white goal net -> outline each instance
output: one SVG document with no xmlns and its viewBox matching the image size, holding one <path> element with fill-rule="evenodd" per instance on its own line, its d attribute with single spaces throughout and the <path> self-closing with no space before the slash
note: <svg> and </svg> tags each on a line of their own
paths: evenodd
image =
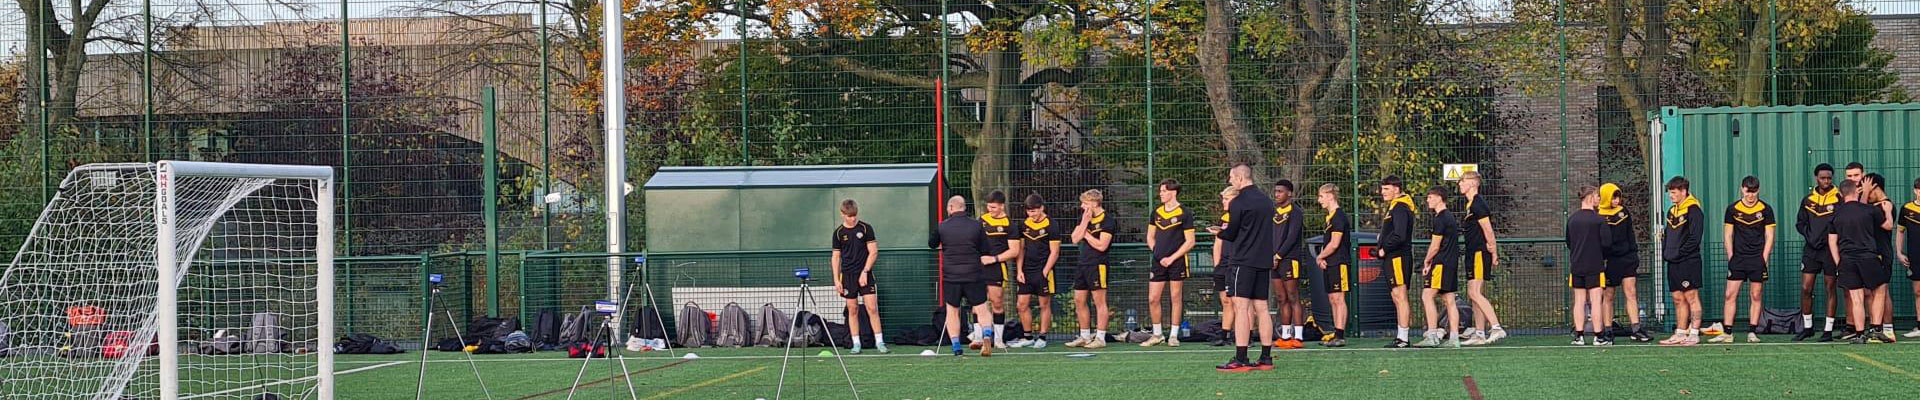
<svg viewBox="0 0 1920 400">
<path fill-rule="evenodd" d="M 0 279 L 0 391 L 4 399 L 332 399 L 332 171 L 327 167 L 162 161 L 154 164 L 89 164 L 69 172 Z"/>
</svg>

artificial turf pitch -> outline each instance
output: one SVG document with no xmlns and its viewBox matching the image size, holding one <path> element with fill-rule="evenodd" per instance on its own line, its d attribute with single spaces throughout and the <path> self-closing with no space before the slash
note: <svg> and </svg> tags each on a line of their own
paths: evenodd
<svg viewBox="0 0 1920 400">
<path fill-rule="evenodd" d="M 1313 398 L 1317 399 L 1434 398 L 1536 399 L 1543 398 L 1903 398 L 1920 392 L 1920 343 L 1862 345 L 1790 343 L 1787 336 L 1768 336 L 1762 344 L 1705 345 L 1682 348 L 1623 343 L 1610 347 L 1573 347 L 1566 336 L 1513 337 L 1494 346 L 1458 349 L 1382 349 L 1383 339 L 1351 340 L 1349 348 L 1276 350 L 1276 370 L 1228 374 L 1212 370 L 1232 355 L 1232 348 L 1190 344 L 1177 348 L 1117 344 L 1094 352 L 1054 345 L 1044 349 L 1008 349 L 986 359 L 971 351 L 964 357 L 953 357 L 944 346 L 934 358 L 917 355 L 928 348 L 894 346 L 892 355 L 846 355 L 846 364 L 863 399 L 961 399 L 984 398 L 1059 399 L 1111 398 L 1178 399 Z M 781 349 L 758 348 L 730 349 L 691 349 L 703 358 L 686 362 L 659 351 L 626 358 L 628 371 L 639 399 L 773 399 L 781 368 Z M 583 362 L 556 352 L 475 356 L 477 369 L 495 399 L 565 399 Z M 336 370 L 349 372 L 337 377 L 338 399 L 413 399 L 418 380 L 419 353 L 386 356 L 339 356 Z M 834 358 L 817 357 L 822 348 L 796 349 L 783 398 L 853 398 Z M 426 399 L 485 399 L 471 367 L 459 353 L 433 352 L 427 365 Z M 593 360 L 575 399 L 631 399 L 616 360 Z M 1094 353 L 1095 357 L 1068 357 L 1075 353 Z"/>
</svg>

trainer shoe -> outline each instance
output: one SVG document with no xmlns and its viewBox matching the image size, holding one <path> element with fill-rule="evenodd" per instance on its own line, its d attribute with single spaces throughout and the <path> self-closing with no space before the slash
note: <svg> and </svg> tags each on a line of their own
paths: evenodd
<svg viewBox="0 0 1920 400">
<path fill-rule="evenodd" d="M 978 330 L 970 332 L 966 338 L 968 339 L 970 343 L 980 343 L 982 339 L 982 332 Z M 978 349 L 977 345 L 975 348 Z"/>
<path fill-rule="evenodd" d="M 1491 345 L 1507 337 L 1508 336 L 1506 332 L 1503 328 L 1492 328 L 1488 334 L 1482 344 L 1485 345 Z"/>
<path fill-rule="evenodd" d="M 1476 328 L 1469 327 L 1462 329 L 1460 337 L 1469 339 L 1473 337 L 1477 334 L 1483 334 L 1483 332 Z"/>
<path fill-rule="evenodd" d="M 1033 342 L 1032 340 L 1024 338 L 1020 338 L 1008 343 L 1008 347 L 1019 348 L 1026 347 L 1030 346 Z"/>
<path fill-rule="evenodd" d="M 1438 332 L 1430 330 L 1425 333 L 1421 341 L 1412 345 L 1411 347 L 1422 348 L 1430 348 L 1437 347 L 1440 343 L 1440 338 Z"/>
<path fill-rule="evenodd" d="M 1868 340 L 1875 343 L 1890 344 L 1895 343 L 1895 339 L 1892 337 L 1885 334 L 1882 330 L 1874 329 L 1870 329 L 1871 332 L 1866 336 Z"/>
<path fill-rule="evenodd" d="M 1151 347 L 1160 344 L 1166 340 L 1161 335 L 1152 335 L 1149 339 L 1139 345 L 1141 347 Z"/>
<path fill-rule="evenodd" d="M 1670 337 L 1666 339 L 1660 341 L 1658 344 L 1662 346 L 1670 346 L 1677 345 L 1683 341 L 1686 336 L 1684 333 L 1680 333 L 1676 332 Z"/>
<path fill-rule="evenodd" d="M 1854 345 L 1867 344 L 1868 342 L 1867 337 L 1864 335 L 1858 335 L 1860 336 L 1855 336 L 1848 340 L 1849 344 L 1856 344 Z"/>
<path fill-rule="evenodd" d="M 1462 342 L 1457 338 L 1450 338 L 1440 346 L 1443 348 L 1452 348 L 1456 349 L 1462 347 Z"/>
<path fill-rule="evenodd" d="M 1735 341 L 1732 335 L 1726 334 L 1716 334 L 1718 335 L 1712 335 L 1714 336 L 1706 341 L 1709 343 L 1734 343 Z"/>
<path fill-rule="evenodd" d="M 1091 349 L 1099 349 L 1107 347 L 1108 345 L 1106 338 L 1102 337 L 1096 337 L 1088 342 L 1081 347 Z"/>
<path fill-rule="evenodd" d="M 1177 337 L 1168 337 L 1167 340 L 1166 345 L 1170 347 L 1180 347 L 1180 343 Z"/>
<path fill-rule="evenodd" d="M 968 348 L 972 350 L 979 350 L 983 348 L 984 341 L 978 339 L 972 339 L 972 341 L 968 344 Z"/>
<path fill-rule="evenodd" d="M 852 354 L 856 355 L 861 354 L 862 350 L 861 347 L 860 347 L 856 345 L 850 349 L 849 353 Z"/>
<path fill-rule="evenodd" d="M 1890 339 L 1892 339 L 1898 336 L 1897 331 L 1891 327 L 1884 327 L 1882 331 L 1884 336 Z"/>
<path fill-rule="evenodd" d="M 1911 331 L 1901 336 L 1908 338 L 1920 338 L 1920 327 L 1916 327 Z"/>
<path fill-rule="evenodd" d="M 1254 363 L 1252 369 L 1256 371 L 1269 371 L 1274 369 L 1274 365 L 1271 358 L 1262 358 Z"/>
<path fill-rule="evenodd" d="M 1593 344 L 1595 346 L 1611 346 L 1615 343 L 1611 337 L 1595 337 Z"/>
<path fill-rule="evenodd" d="M 1854 339 L 1859 338 L 1864 336 L 1862 333 L 1849 331 L 1840 337 L 1839 340 L 1846 341 L 1853 341 Z"/>
<path fill-rule="evenodd" d="M 890 354 L 890 350 L 882 343 L 875 343 L 875 350 L 882 354 Z"/>
<path fill-rule="evenodd" d="M 1750 332 L 1747 336 L 1746 342 L 1751 343 L 1761 343 L 1761 338 L 1755 333 Z"/>
<path fill-rule="evenodd" d="M 1689 334 L 1676 345 L 1683 346 L 1694 346 L 1698 345 L 1699 341 L 1698 335 L 1694 334 Z"/>
<path fill-rule="evenodd" d="M 1714 336 L 1719 336 L 1725 334 L 1725 329 L 1721 323 L 1715 323 L 1704 329 L 1700 332 L 1705 335 Z"/>
<path fill-rule="evenodd" d="M 1042 349 L 1046 347 L 1048 342 L 1043 338 L 1036 338 L 1031 345 L 1031 348 L 1036 349 Z"/>
<path fill-rule="evenodd" d="M 1582 336 L 1575 336 L 1570 344 L 1573 346 L 1586 346 L 1587 344 Z"/>
<path fill-rule="evenodd" d="M 980 356 L 985 357 L 990 357 L 994 350 L 994 346 L 987 345 L 981 347 L 979 351 Z"/>
<path fill-rule="evenodd" d="M 1632 340 L 1642 343 L 1653 342 L 1654 337 L 1643 328 L 1633 331 L 1630 336 Z"/>
<path fill-rule="evenodd" d="M 1817 341 L 1823 343 L 1830 342 L 1834 341 L 1833 331 L 1829 330 L 1824 330 Z"/>
<path fill-rule="evenodd" d="M 1815 331 L 1809 328 L 1807 329 L 1803 329 L 1798 333 L 1790 339 L 1794 342 L 1803 342 L 1813 337 Z"/>
<path fill-rule="evenodd" d="M 1090 338 L 1086 336 L 1080 336 L 1075 338 L 1076 339 L 1065 344 L 1066 347 L 1077 348 L 1083 347 L 1090 342 Z"/>
<path fill-rule="evenodd" d="M 1331 348 L 1341 348 L 1347 345 L 1346 339 L 1337 337 L 1326 343 L 1328 344 L 1324 346 Z"/>
<path fill-rule="evenodd" d="M 1304 344 L 1302 340 L 1295 338 L 1297 339 L 1290 339 L 1288 343 L 1290 349 L 1304 349 Z"/>
<path fill-rule="evenodd" d="M 1236 361 L 1230 361 L 1227 363 L 1216 367 L 1216 371 L 1231 373 L 1239 373 L 1253 371 L 1253 366 Z"/>
<path fill-rule="evenodd" d="M 1395 340 L 1384 347 L 1387 348 L 1409 348 L 1409 343 L 1405 341 L 1396 338 Z"/>
</svg>

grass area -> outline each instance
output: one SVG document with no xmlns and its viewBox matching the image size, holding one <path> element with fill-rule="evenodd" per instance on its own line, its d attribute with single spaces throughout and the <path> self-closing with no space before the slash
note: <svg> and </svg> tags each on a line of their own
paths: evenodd
<svg viewBox="0 0 1920 400">
<path fill-rule="evenodd" d="M 1888 398 L 1920 388 L 1920 344 L 1850 345 L 1788 343 L 1785 336 L 1766 338 L 1769 343 L 1670 348 L 1633 344 L 1604 348 L 1567 346 L 1563 336 L 1516 337 L 1489 348 L 1385 350 L 1381 340 L 1356 340 L 1346 349 L 1309 348 L 1278 353 L 1276 371 L 1224 375 L 1211 369 L 1231 355 L 1231 349 L 1189 344 L 1182 348 L 1116 346 L 1094 352 L 1096 357 L 1067 357 L 1079 350 L 1062 347 L 1009 350 L 990 358 L 916 355 L 925 348 L 895 348 L 892 355 L 863 354 L 844 358 L 863 399 L 945 399 L 996 396 L 1042 399 L 1097 398 L 1468 398 L 1467 376 L 1485 398 L 1616 398 L 1698 396 L 1705 398 Z M 781 368 L 780 349 L 694 349 L 703 359 L 684 362 L 659 352 L 626 359 L 634 389 L 640 399 L 773 399 Z M 475 367 L 496 399 L 564 399 L 583 363 L 555 353 L 476 356 L 472 367 L 457 353 L 429 353 L 426 391 L 431 399 L 486 399 L 474 377 Z M 341 399 L 412 399 L 419 370 L 419 353 L 388 356 L 340 356 L 338 370 L 373 367 L 338 377 L 337 388 Z M 794 359 L 785 395 L 794 398 L 851 398 L 847 383 L 833 357 L 812 357 L 822 349 L 812 348 Z M 597 360 L 588 366 L 577 399 L 629 399 L 617 362 Z"/>
</svg>

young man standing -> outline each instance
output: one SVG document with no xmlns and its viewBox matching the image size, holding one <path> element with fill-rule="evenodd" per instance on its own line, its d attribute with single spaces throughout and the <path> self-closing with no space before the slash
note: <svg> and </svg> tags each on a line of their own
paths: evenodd
<svg viewBox="0 0 1920 400">
<path fill-rule="evenodd" d="M 1412 199 L 1404 193 L 1404 183 L 1398 176 L 1388 176 L 1380 182 L 1379 192 L 1386 208 L 1382 213 L 1381 233 L 1375 255 L 1381 258 L 1386 267 L 1390 268 L 1393 286 L 1391 296 L 1395 308 L 1397 329 L 1395 339 L 1386 348 L 1405 348 L 1409 346 L 1407 339 L 1410 325 L 1410 305 L 1407 298 L 1407 288 L 1415 272 L 1411 257 L 1414 210 Z"/>
<path fill-rule="evenodd" d="M 984 326 L 983 322 L 991 319 L 987 308 L 977 306 L 986 302 L 986 285 L 982 277 L 985 266 L 1003 262 L 986 249 L 988 239 L 979 222 L 967 215 L 965 198 L 955 195 L 946 202 L 947 218 L 940 223 L 929 240 L 929 247 L 939 249 L 944 265 L 942 272 L 942 299 L 946 313 L 945 323 L 947 334 L 951 341 L 952 351 L 955 356 L 965 355 L 960 332 L 961 312 L 971 308 L 975 318 L 974 330 L 983 332 L 983 340 L 992 340 L 995 333 L 991 326 Z M 994 348 L 990 346 L 981 346 L 980 356 L 990 356 Z"/>
<path fill-rule="evenodd" d="M 1598 211 L 1608 224 L 1613 239 L 1605 248 L 1608 278 L 1618 284 L 1603 291 L 1602 320 L 1612 324 L 1615 298 L 1623 299 L 1624 311 L 1627 315 L 1630 325 L 1630 338 L 1639 342 L 1650 342 L 1653 337 L 1642 328 L 1638 311 L 1637 282 L 1639 263 L 1638 243 L 1634 233 L 1634 224 L 1619 195 L 1620 187 L 1608 182 L 1600 187 L 1600 205 Z M 1602 326 L 1602 330 L 1611 342 L 1613 329 Z"/>
<path fill-rule="evenodd" d="M 993 191 L 988 195 L 986 205 L 987 212 L 981 219 L 981 227 L 987 236 L 986 249 L 998 259 L 1008 261 L 989 264 L 984 267 L 983 278 L 987 286 L 987 296 L 992 315 L 993 328 L 994 332 L 1005 332 L 1005 301 L 1004 284 L 1012 280 L 1013 268 L 1008 262 L 1018 260 L 1021 249 L 1012 241 L 1014 232 L 1012 222 L 1006 211 L 1006 195 L 1000 191 Z M 1004 349 L 1008 346 L 1003 335 L 993 338 L 992 343 L 997 349 Z M 986 344 L 985 340 L 975 340 L 973 347 L 977 348 Z"/>
<path fill-rule="evenodd" d="M 1570 214 L 1566 227 L 1566 238 L 1570 252 L 1570 271 L 1568 283 L 1573 293 L 1573 346 L 1586 345 L 1588 337 L 1595 346 L 1611 345 L 1598 331 L 1605 326 L 1600 319 L 1597 305 L 1607 285 L 1603 247 L 1611 241 L 1611 234 L 1604 220 L 1596 211 L 1598 200 L 1597 189 L 1592 186 L 1582 186 L 1576 191 L 1581 201 L 1579 210 Z M 1590 335 L 1586 329 L 1589 323 L 1593 329 Z M 1589 306 L 1593 306 L 1594 312 L 1589 312 Z"/>
<path fill-rule="evenodd" d="M 1852 344 L 1864 344 L 1870 341 L 1885 341 L 1884 334 L 1881 330 L 1869 328 L 1870 320 L 1880 316 L 1877 302 L 1871 306 L 1876 309 L 1869 311 L 1867 298 L 1871 289 L 1884 285 L 1888 277 L 1880 262 L 1880 254 L 1873 236 L 1880 227 L 1889 222 L 1880 211 L 1862 201 L 1861 192 L 1854 181 L 1846 181 L 1839 184 L 1839 192 L 1845 201 L 1837 207 L 1828 237 L 1830 255 L 1838 266 L 1837 284 L 1847 291 L 1850 306 L 1847 314 L 1850 324 L 1856 333 L 1849 336 Z"/>
<path fill-rule="evenodd" d="M 1920 269 L 1913 265 L 1910 258 L 1920 251 L 1920 237 L 1916 237 L 1915 230 L 1920 230 L 1920 179 L 1916 179 L 1913 184 L 1912 189 L 1914 200 L 1903 205 L 1898 221 L 1899 227 L 1899 233 L 1895 238 L 1902 243 L 1894 247 L 1900 252 L 1897 258 L 1902 267 L 1908 270 L 1907 277 L 1911 282 L 1916 309 L 1920 309 Z M 1920 338 L 1920 324 L 1916 324 L 1916 328 L 1902 336 L 1909 338 Z"/>
<path fill-rule="evenodd" d="M 1271 261 L 1274 257 L 1272 236 L 1273 230 L 1266 223 L 1274 218 L 1274 203 L 1262 193 L 1253 187 L 1251 167 L 1243 164 L 1230 169 L 1228 185 L 1239 189 L 1240 193 L 1229 205 L 1228 212 L 1232 219 L 1241 223 L 1231 224 L 1223 229 L 1210 229 L 1215 235 L 1232 242 L 1232 258 L 1227 261 L 1237 268 L 1228 292 L 1234 303 L 1236 357 L 1215 369 L 1226 372 L 1237 372 L 1272 369 L 1271 349 L 1273 331 L 1271 315 L 1267 311 L 1267 302 L 1270 292 Z M 1256 323 L 1262 346 L 1261 354 L 1257 361 L 1249 362 L 1247 354 L 1251 333 Z"/>
<path fill-rule="evenodd" d="M 1052 297 L 1054 293 L 1054 268 L 1059 257 L 1062 239 L 1060 230 L 1047 215 L 1043 198 L 1035 192 L 1026 198 L 1024 204 L 1027 218 L 1021 225 L 1016 245 L 1022 248 L 1018 263 L 1016 280 L 1019 284 L 1017 305 L 1022 326 L 1026 328 L 1027 336 L 1009 344 L 1010 347 L 1031 347 L 1037 349 L 1046 347 L 1045 336 L 1052 323 Z M 1039 323 L 1035 325 L 1030 304 L 1037 304 L 1040 309 Z"/>
<path fill-rule="evenodd" d="M 1744 282 L 1749 292 L 1749 317 L 1747 327 L 1747 343 L 1759 343 L 1761 338 L 1753 330 L 1764 315 L 1762 300 L 1764 283 L 1769 277 L 1767 264 L 1772 252 L 1776 222 L 1773 209 L 1759 198 L 1760 182 L 1756 177 L 1748 176 L 1741 181 L 1742 198 L 1727 207 L 1724 216 L 1724 239 L 1728 266 L 1727 286 L 1723 300 L 1723 320 L 1706 329 L 1705 333 L 1715 336 L 1707 341 L 1713 343 L 1734 343 L 1733 328 L 1741 286 Z"/>
<path fill-rule="evenodd" d="M 1422 293 L 1427 330 L 1422 341 L 1415 347 L 1439 347 L 1456 348 L 1460 346 L 1460 325 L 1458 309 L 1454 305 L 1457 298 L 1459 259 L 1458 243 L 1460 227 L 1458 222 L 1446 207 L 1444 190 L 1438 187 L 1428 189 L 1425 201 L 1434 214 L 1430 219 L 1431 242 L 1423 260 L 1424 267 L 1422 271 L 1428 282 Z M 1441 332 L 1437 321 L 1440 315 L 1435 303 L 1436 297 L 1440 297 L 1449 325 L 1447 330 Z"/>
<path fill-rule="evenodd" d="M 1325 337 L 1322 346 L 1337 348 L 1346 346 L 1345 329 L 1347 325 L 1347 312 L 1346 293 L 1351 289 L 1350 280 L 1352 241 L 1352 228 L 1351 221 L 1341 208 L 1338 199 L 1338 186 L 1328 182 L 1317 189 L 1316 201 L 1327 213 L 1325 223 L 1327 227 L 1325 232 L 1326 244 L 1315 257 L 1316 264 L 1323 272 L 1323 284 L 1327 293 L 1335 329 L 1332 335 Z"/>
<path fill-rule="evenodd" d="M 1071 234 L 1071 240 L 1081 245 L 1077 275 L 1073 287 L 1076 316 L 1080 329 L 1079 337 L 1066 346 L 1093 349 L 1106 348 L 1107 327 L 1110 319 L 1107 297 L 1108 283 L 1107 279 L 1108 251 L 1112 243 L 1114 222 L 1102 205 L 1103 195 L 1098 189 L 1085 191 L 1080 197 L 1081 217 L 1078 225 Z M 1097 329 L 1091 331 L 1087 328 L 1097 323 Z"/>
<path fill-rule="evenodd" d="M 858 204 L 850 198 L 842 201 L 839 209 L 844 219 L 832 234 L 832 264 L 838 266 L 834 271 L 835 287 L 845 302 L 847 315 L 860 315 L 860 303 L 864 301 L 871 327 L 874 333 L 876 350 L 884 354 L 890 352 L 885 345 L 878 304 L 877 289 L 871 273 L 877 260 L 878 244 L 874 229 L 868 224 L 858 219 Z M 849 329 L 853 338 L 852 354 L 860 354 L 862 347 L 861 339 L 862 326 L 858 323 L 848 323 Z"/>
<path fill-rule="evenodd" d="M 1462 195 L 1467 200 L 1465 223 L 1461 232 L 1466 238 L 1467 259 L 1464 271 L 1469 273 L 1468 296 L 1473 308 L 1474 325 L 1467 339 L 1462 344 L 1467 346 L 1492 344 L 1508 336 L 1499 321 L 1493 305 L 1484 293 L 1484 286 L 1494 268 L 1499 265 L 1496 238 L 1492 224 L 1492 210 L 1488 201 L 1480 201 L 1479 190 L 1482 175 L 1475 171 L 1469 171 L 1463 174 L 1458 184 Z"/>
<path fill-rule="evenodd" d="M 1894 206 L 1886 192 L 1886 179 L 1878 173 L 1869 173 L 1863 179 L 1866 189 L 1862 195 L 1865 202 L 1879 210 L 1886 221 L 1875 232 L 1875 243 L 1881 255 L 1881 267 L 1884 273 L 1891 277 L 1897 256 L 1893 241 L 1895 220 Z M 1870 300 L 1880 305 L 1877 318 L 1880 323 L 1877 327 L 1881 330 L 1880 340 L 1884 343 L 1892 343 L 1896 334 L 1893 325 L 1893 305 L 1887 283 L 1872 289 Z"/>
<path fill-rule="evenodd" d="M 1281 337 L 1274 346 L 1283 349 L 1300 349 L 1304 338 L 1304 325 L 1307 319 L 1299 287 L 1299 280 L 1307 278 L 1302 266 L 1311 267 L 1313 262 L 1304 235 L 1304 211 L 1294 205 L 1294 186 L 1291 181 L 1282 179 L 1276 182 L 1274 189 L 1274 200 L 1277 205 L 1274 218 L 1274 233 L 1275 251 L 1273 280 L 1279 296 L 1278 312 L 1280 316 Z"/>
<path fill-rule="evenodd" d="M 1233 332 L 1234 328 L 1235 313 L 1232 300 L 1229 296 L 1232 278 L 1236 272 L 1233 266 L 1226 261 L 1232 257 L 1230 241 L 1220 238 L 1216 233 L 1212 249 L 1212 264 L 1214 268 L 1212 275 L 1215 295 L 1221 302 L 1222 332 Z M 1220 192 L 1222 216 L 1219 221 L 1222 229 L 1231 222 L 1231 215 L 1226 211 L 1239 192 L 1236 188 L 1229 186 Z M 1210 345 L 1221 348 L 1232 341 L 1227 338 L 1215 338 Z"/>
<path fill-rule="evenodd" d="M 1148 227 L 1147 244 L 1153 257 L 1153 261 L 1148 280 L 1149 313 L 1152 324 L 1152 336 L 1140 347 L 1150 347 L 1164 342 L 1171 347 L 1179 347 L 1178 334 L 1168 336 L 1163 334 L 1161 299 L 1164 290 L 1170 295 L 1171 313 L 1166 315 L 1176 333 L 1181 323 L 1183 308 L 1183 283 L 1190 275 L 1187 255 L 1195 244 L 1195 233 L 1190 216 L 1178 201 L 1181 185 L 1175 179 L 1165 179 L 1158 185 L 1158 195 L 1162 205 L 1156 209 Z"/>
<path fill-rule="evenodd" d="M 1702 306 L 1699 300 L 1698 291 L 1703 279 L 1703 258 L 1701 253 L 1706 217 L 1698 200 L 1690 194 L 1690 184 L 1686 178 L 1677 176 L 1667 182 L 1666 189 L 1669 199 L 1673 204 L 1668 211 L 1663 227 L 1662 244 L 1663 261 L 1667 263 L 1667 282 L 1672 294 L 1677 321 L 1674 335 L 1659 344 L 1689 346 L 1697 344 L 1702 315 Z"/>
<path fill-rule="evenodd" d="M 1823 163 L 1814 168 L 1815 187 L 1801 203 L 1796 220 L 1795 229 L 1805 239 L 1801 264 L 1800 309 L 1804 329 L 1792 338 L 1796 342 L 1808 340 L 1814 333 L 1814 303 L 1816 280 L 1823 274 L 1827 275 L 1828 302 L 1824 333 L 1820 341 L 1832 341 L 1832 330 L 1835 320 L 1833 315 L 1835 289 L 1831 276 L 1835 271 L 1826 246 L 1826 235 L 1830 228 L 1834 210 L 1840 201 L 1837 188 L 1833 185 L 1834 171 L 1831 165 Z"/>
</svg>

